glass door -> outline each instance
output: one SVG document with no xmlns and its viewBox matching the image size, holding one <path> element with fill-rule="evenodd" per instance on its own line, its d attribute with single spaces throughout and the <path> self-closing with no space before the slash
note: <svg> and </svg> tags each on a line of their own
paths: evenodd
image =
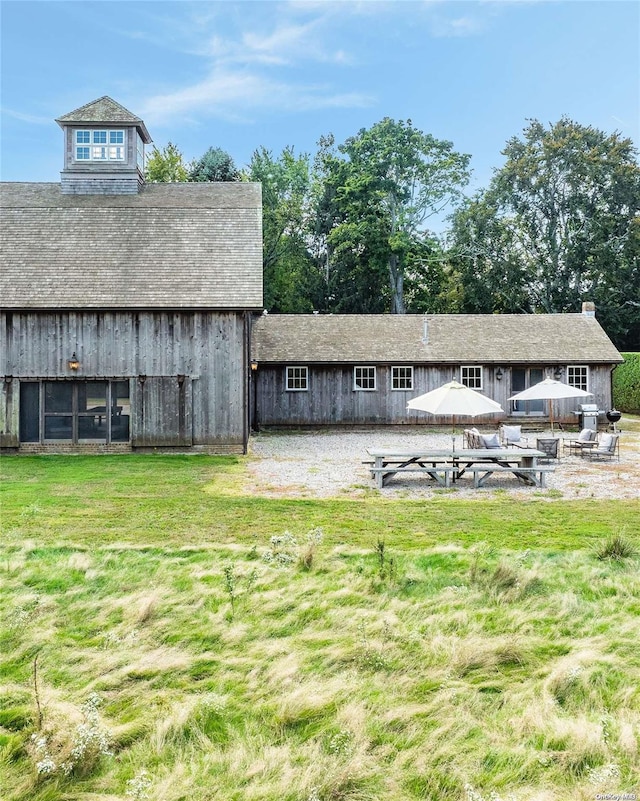
<svg viewBox="0 0 640 801">
<path fill-rule="evenodd" d="M 544 379 L 544 372 L 542 368 L 512 368 L 511 373 L 511 394 L 514 395 L 538 383 Z M 517 400 L 511 402 L 512 414 L 529 415 L 543 415 L 545 410 L 545 400 L 537 400 L 523 401 Z"/>
</svg>

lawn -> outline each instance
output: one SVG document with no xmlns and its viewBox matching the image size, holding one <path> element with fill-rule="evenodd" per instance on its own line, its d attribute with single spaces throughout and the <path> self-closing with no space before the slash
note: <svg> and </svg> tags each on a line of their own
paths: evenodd
<svg viewBox="0 0 640 801">
<path fill-rule="evenodd" d="M 107 457 L 23 457 L 2 459 L 2 546 L 0 612 L 0 783 L 3 801 L 108 801 L 149 798 L 155 801 L 409 801 L 413 799 L 468 801 L 569 801 L 640 791 L 640 672 L 637 502 L 511 501 L 505 497 L 464 502 L 446 495 L 427 502 L 383 499 L 273 500 L 242 494 L 242 458 L 158 455 Z"/>
</svg>

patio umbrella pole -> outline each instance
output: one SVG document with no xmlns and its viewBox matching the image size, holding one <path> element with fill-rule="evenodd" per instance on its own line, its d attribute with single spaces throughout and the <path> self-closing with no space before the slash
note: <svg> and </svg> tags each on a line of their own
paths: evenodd
<svg viewBox="0 0 640 801">
<path fill-rule="evenodd" d="M 550 425 L 552 434 L 554 434 L 555 428 L 553 413 L 553 401 L 557 399 L 564 399 L 589 396 L 594 394 L 550 378 L 548 378 L 508 398 L 509 401 L 517 401 L 548 400 L 548 408 Z"/>
</svg>

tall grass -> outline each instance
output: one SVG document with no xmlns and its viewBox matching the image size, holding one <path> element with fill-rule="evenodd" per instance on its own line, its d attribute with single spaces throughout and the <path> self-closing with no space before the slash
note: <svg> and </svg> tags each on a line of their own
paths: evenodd
<svg viewBox="0 0 640 801">
<path fill-rule="evenodd" d="M 3 565 L 0 738 L 5 799 L 12 801 L 122 797 L 136 785 L 155 799 L 353 799 L 469 798 L 469 787 L 479 796 L 582 798 L 600 791 L 631 791 L 637 787 L 640 665 L 637 643 L 637 562 L 604 564 L 588 551 L 561 554 L 484 552 L 479 563 L 473 548 L 437 547 L 401 555 L 394 575 L 381 576 L 379 552 L 372 537 L 370 550 L 318 547 L 311 570 L 296 561 L 284 566 L 263 558 L 271 546 L 137 549 L 110 546 L 86 549 L 26 545 L 5 551 Z M 89 697 L 99 698 L 97 728 L 107 738 L 103 749 L 93 748 L 76 770 L 39 773 L 31 735 L 47 738 L 56 762 L 67 758 Z M 237 587 L 252 574 L 251 592 L 237 598 L 231 615 L 225 568 L 232 564 Z M 37 654 L 42 725 L 38 726 L 32 669 Z"/>
<path fill-rule="evenodd" d="M 493 503 L 391 503 L 373 498 L 355 502 L 287 502 L 242 497 L 233 482 L 241 465 L 234 459 L 6 459 L 0 578 L 0 794 L 4 801 L 107 801 L 148 798 L 157 801 L 409 801 L 413 799 L 579 801 L 601 794 L 639 791 L 640 667 L 637 547 L 622 558 L 608 558 L 608 538 L 624 530 L 625 543 L 638 543 L 633 504 L 590 504 L 581 510 L 566 502 L 511 506 L 503 499 Z"/>
</svg>

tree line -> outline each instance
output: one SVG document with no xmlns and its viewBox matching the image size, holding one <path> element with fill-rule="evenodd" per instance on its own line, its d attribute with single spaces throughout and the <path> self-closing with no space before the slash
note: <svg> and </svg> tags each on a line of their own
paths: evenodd
<svg viewBox="0 0 640 801">
<path fill-rule="evenodd" d="M 240 170 L 226 151 L 211 146 L 202 157 L 187 164 L 175 143 L 152 151 L 146 165 L 147 181 L 254 181 L 262 183 L 263 213 L 265 309 L 272 312 L 401 313 L 562 313 L 579 311 L 583 300 L 595 301 L 598 319 L 619 349 L 640 351 L 640 164 L 632 140 L 563 118 L 548 127 L 533 119 L 504 145 L 504 165 L 496 169 L 487 187 L 470 196 L 464 192 L 471 178 L 470 155 L 456 152 L 451 142 L 437 139 L 417 129 L 411 122 L 386 118 L 338 144 L 332 135 L 321 137 L 315 156 L 297 154 L 291 145 L 277 155 L 263 147 L 255 149 L 248 166 Z M 445 215 L 449 228 L 436 235 L 428 226 Z"/>
</svg>

